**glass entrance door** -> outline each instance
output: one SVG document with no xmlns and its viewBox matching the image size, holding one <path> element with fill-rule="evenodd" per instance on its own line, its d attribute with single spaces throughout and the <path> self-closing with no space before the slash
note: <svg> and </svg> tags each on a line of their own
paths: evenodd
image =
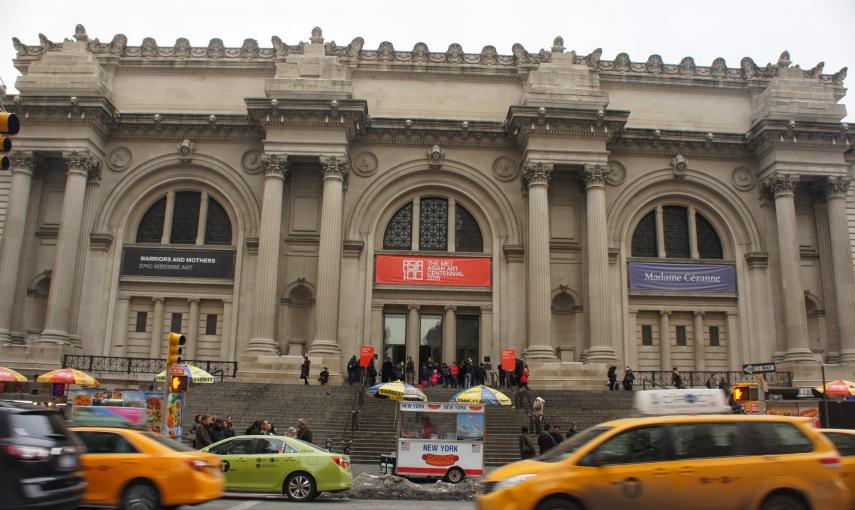
<svg viewBox="0 0 855 510">
<path fill-rule="evenodd" d="M 473 365 L 477 366 L 480 362 L 479 341 L 480 334 L 479 329 L 480 323 L 480 319 L 479 315 L 474 315 L 458 314 L 456 318 L 456 336 L 455 361 L 461 363 L 467 358 L 471 358 Z"/>
<path fill-rule="evenodd" d="M 389 357 L 396 366 L 400 362 L 405 360 L 406 350 L 405 346 L 406 330 L 406 314 L 402 313 L 386 313 L 384 316 L 384 335 L 383 333 L 384 345 L 383 360 Z"/>
<path fill-rule="evenodd" d="M 442 314 L 421 314 L 420 321 L 419 367 L 429 362 L 438 363 L 442 362 L 442 341 L 443 337 L 442 324 Z"/>
</svg>

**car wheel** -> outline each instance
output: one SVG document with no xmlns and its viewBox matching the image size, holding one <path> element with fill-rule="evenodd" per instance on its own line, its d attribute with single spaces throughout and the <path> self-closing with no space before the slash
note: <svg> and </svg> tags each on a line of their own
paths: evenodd
<svg viewBox="0 0 855 510">
<path fill-rule="evenodd" d="M 785 494 L 773 494 L 764 501 L 761 507 L 762 510 L 807 510 L 803 502 L 793 496 Z"/>
<path fill-rule="evenodd" d="M 284 484 L 284 491 L 286 496 L 293 501 L 308 501 L 313 499 L 317 494 L 316 484 L 313 478 L 306 473 L 298 472 L 289 475 Z"/>
<path fill-rule="evenodd" d="M 465 477 L 464 471 L 459 468 L 455 467 L 455 468 L 450 469 L 447 473 L 445 478 L 447 482 L 454 484 L 460 483 Z"/>
<path fill-rule="evenodd" d="M 157 490 L 154 486 L 147 482 L 134 482 L 126 488 L 122 496 L 121 505 L 121 510 L 158 510 L 160 507 L 159 495 Z"/>
<path fill-rule="evenodd" d="M 561 497 L 553 497 L 543 502 L 536 507 L 536 510 L 581 510 L 581 506 L 575 502 L 569 499 Z"/>
</svg>

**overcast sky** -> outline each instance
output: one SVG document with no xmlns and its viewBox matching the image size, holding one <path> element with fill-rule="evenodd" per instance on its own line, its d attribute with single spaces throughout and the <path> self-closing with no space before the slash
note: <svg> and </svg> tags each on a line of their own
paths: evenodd
<svg viewBox="0 0 855 510">
<path fill-rule="evenodd" d="M 386 39 L 399 50 L 409 50 L 421 40 L 433 51 L 445 51 L 450 43 L 459 42 L 467 53 L 479 53 L 483 46 L 493 44 L 501 54 L 510 54 L 512 44 L 518 42 L 531 52 L 550 47 L 554 36 L 563 35 L 566 47 L 584 55 L 601 46 L 604 60 L 612 60 L 619 52 L 627 52 L 633 61 L 642 62 L 655 52 L 667 63 L 677 64 L 684 56 L 693 56 L 697 65 L 710 65 L 716 57 L 725 57 L 729 67 L 738 67 L 741 57 L 750 56 L 761 66 L 776 61 L 783 50 L 789 50 L 793 63 L 807 69 L 824 60 L 826 73 L 833 73 L 847 65 L 851 71 L 845 85 L 855 83 L 855 0 L 602 0 L 541 2 L 533 0 L 458 0 L 390 1 L 285 0 L 271 1 L 241 0 L 222 1 L 158 0 L 128 1 L 116 0 L 0 0 L 4 17 L 0 27 L 0 75 L 12 93 L 19 73 L 11 64 L 15 54 L 11 39 L 14 35 L 29 45 L 39 45 L 39 32 L 56 42 L 73 35 L 76 23 L 83 23 L 90 37 L 109 42 L 116 33 L 125 33 L 131 46 L 139 46 L 144 37 L 154 37 L 160 46 L 172 46 L 178 37 L 187 37 L 193 46 L 206 46 L 211 38 L 220 37 L 227 47 L 239 47 L 245 38 L 256 38 L 262 47 L 271 47 L 270 36 L 277 35 L 290 45 L 309 38 L 312 27 L 321 26 L 326 40 L 345 46 L 356 36 L 364 37 L 366 49 L 375 49 Z M 844 100 L 850 113 L 848 121 L 855 121 L 855 90 Z"/>
</svg>

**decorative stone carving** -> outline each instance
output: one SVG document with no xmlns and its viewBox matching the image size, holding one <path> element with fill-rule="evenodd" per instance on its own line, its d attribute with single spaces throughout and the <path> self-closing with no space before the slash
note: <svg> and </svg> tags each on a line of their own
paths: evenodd
<svg viewBox="0 0 855 510">
<path fill-rule="evenodd" d="M 382 61 L 393 61 L 395 58 L 395 51 L 393 46 L 391 42 L 385 41 L 380 44 L 380 45 L 377 51 L 377 60 Z"/>
<path fill-rule="evenodd" d="M 551 49 L 552 53 L 563 53 L 565 50 L 563 37 L 557 35 L 554 39 L 553 44 Z"/>
<path fill-rule="evenodd" d="M 349 163 L 345 160 L 341 159 L 336 156 L 320 156 L 320 163 L 323 169 L 323 174 L 324 180 L 333 179 L 346 180 L 349 172 Z"/>
<path fill-rule="evenodd" d="M 696 65 L 693 58 L 689 56 L 682 59 L 678 67 L 680 75 L 691 76 L 696 74 Z"/>
<path fill-rule="evenodd" d="M 373 175 L 376 171 L 378 167 L 378 158 L 371 152 L 363 152 L 354 157 L 353 170 L 359 176 L 366 177 Z"/>
<path fill-rule="evenodd" d="M 680 179 L 684 178 L 688 163 L 688 160 L 681 154 L 677 154 L 672 158 L 671 163 L 673 174 L 675 178 Z"/>
<path fill-rule="evenodd" d="M 26 168 L 32 171 L 34 170 L 35 158 L 32 151 L 28 151 L 14 150 L 9 154 L 9 158 L 12 170 L 22 169 Z"/>
<path fill-rule="evenodd" d="M 519 170 L 519 165 L 515 160 L 507 156 L 499 156 L 494 162 L 492 168 L 493 173 L 497 179 L 506 182 L 512 181 L 518 176 Z"/>
<path fill-rule="evenodd" d="M 498 55 L 495 47 L 488 45 L 483 48 L 480 57 L 480 63 L 487 65 L 494 65 L 498 63 Z"/>
<path fill-rule="evenodd" d="M 240 52 L 240 56 L 243 58 L 256 58 L 259 53 L 259 48 L 258 43 L 255 39 L 247 38 L 243 43 Z"/>
<path fill-rule="evenodd" d="M 608 165 L 596 164 L 586 164 L 583 175 L 586 189 L 597 187 L 605 187 L 607 176 L 610 171 Z"/>
<path fill-rule="evenodd" d="M 463 51 L 461 45 L 456 43 L 452 43 L 449 47 L 446 54 L 446 61 L 449 63 L 461 63 L 463 60 Z"/>
<path fill-rule="evenodd" d="M 776 197 L 794 193 L 795 188 L 799 181 L 799 177 L 800 176 L 781 172 L 776 172 L 764 180 L 762 184 L 763 190 L 765 193 Z"/>
<path fill-rule="evenodd" d="M 312 29 L 310 41 L 313 44 L 323 44 L 324 40 L 322 30 L 321 28 L 316 26 Z"/>
<path fill-rule="evenodd" d="M 612 161 L 608 163 L 607 172 L 605 177 L 608 184 L 614 186 L 619 186 L 625 181 L 627 172 L 623 164 L 616 161 Z"/>
<path fill-rule="evenodd" d="M 259 173 L 262 169 L 262 152 L 257 149 L 251 149 L 244 153 L 241 159 L 242 168 L 248 173 L 253 174 Z"/>
<path fill-rule="evenodd" d="M 271 39 L 272 45 L 273 45 L 274 55 L 277 58 L 283 58 L 287 56 L 288 52 L 288 46 L 284 43 L 280 37 L 274 35 Z"/>
<path fill-rule="evenodd" d="M 779 68 L 788 68 L 791 66 L 790 53 L 786 50 L 781 53 L 781 54 L 776 65 Z"/>
<path fill-rule="evenodd" d="M 63 152 L 63 157 L 66 167 L 66 171 L 70 173 L 74 172 L 87 174 L 87 178 L 92 172 L 98 172 L 100 176 L 100 161 L 92 155 L 88 150 L 82 150 L 80 151 Z"/>
<path fill-rule="evenodd" d="M 346 48 L 346 56 L 353 58 L 359 59 L 362 53 L 362 49 L 364 45 L 364 40 L 360 37 L 355 37 L 352 41 Z"/>
<path fill-rule="evenodd" d="M 627 72 L 631 70 L 631 62 L 630 58 L 627 53 L 621 53 L 616 56 L 614 63 L 614 70 L 621 72 Z"/>
<path fill-rule="evenodd" d="M 188 39 L 184 38 L 178 38 L 175 44 L 173 49 L 173 53 L 176 57 L 183 58 L 190 56 L 191 51 L 191 47 Z"/>
<path fill-rule="evenodd" d="M 646 66 L 646 72 L 656 74 L 661 74 L 663 71 L 663 67 L 664 65 L 661 56 L 657 54 L 649 56 Z"/>
<path fill-rule="evenodd" d="M 727 74 L 727 69 L 726 62 L 724 58 L 719 57 L 714 60 L 710 68 L 710 73 L 712 77 L 719 78 L 724 78 Z"/>
<path fill-rule="evenodd" d="M 221 58 L 225 55 L 225 48 L 222 40 L 218 38 L 214 38 L 210 40 L 207 51 L 207 57 L 216 59 Z"/>
<path fill-rule="evenodd" d="M 430 57 L 429 49 L 425 43 L 419 41 L 414 47 L 411 53 L 411 61 L 419 63 L 423 63 L 428 61 Z"/>
<path fill-rule="evenodd" d="M 81 24 L 77 24 L 75 28 L 75 32 L 74 36 L 75 40 L 81 42 L 85 42 L 89 41 L 89 39 L 84 26 Z"/>
<path fill-rule="evenodd" d="M 116 34 L 113 38 L 110 44 L 109 53 L 115 55 L 120 56 L 124 55 L 127 44 L 127 37 L 123 34 Z"/>
<path fill-rule="evenodd" d="M 524 184 L 528 189 L 539 185 L 547 187 L 553 170 L 553 164 L 541 161 L 534 161 L 530 160 L 526 162 L 523 176 Z"/>
<path fill-rule="evenodd" d="M 284 177 L 288 166 L 288 156 L 284 154 L 263 154 L 261 157 L 261 164 L 264 169 L 265 176 L 275 176 Z"/>
<path fill-rule="evenodd" d="M 738 167 L 733 170 L 731 178 L 733 186 L 741 191 L 749 191 L 755 187 L 756 181 L 754 173 L 749 169 L 745 167 Z"/>
<path fill-rule="evenodd" d="M 848 177 L 840 176 L 834 176 L 826 178 L 822 184 L 822 186 L 827 198 L 845 198 L 851 182 Z"/>
<path fill-rule="evenodd" d="M 602 48 L 597 48 L 590 54 L 584 58 L 584 59 L 588 66 L 592 67 L 596 69 L 599 67 L 600 60 L 602 55 Z"/>
<path fill-rule="evenodd" d="M 41 44 L 42 52 L 53 51 L 58 51 L 62 48 L 62 44 L 51 41 L 43 34 L 40 33 L 38 36 Z"/>
<path fill-rule="evenodd" d="M 196 149 L 195 143 L 188 139 L 184 139 L 179 145 L 177 150 L 179 158 L 182 163 L 188 163 L 192 161 L 193 154 Z"/>
<path fill-rule="evenodd" d="M 821 76 L 824 68 L 825 62 L 819 62 L 816 66 L 805 72 L 805 76 L 811 78 L 817 78 Z"/>
<path fill-rule="evenodd" d="M 521 43 L 515 43 L 512 47 L 512 54 L 516 65 L 528 63 L 530 60 L 530 56 Z"/>
<path fill-rule="evenodd" d="M 431 148 L 427 150 L 427 156 L 429 163 L 430 168 L 435 169 L 441 168 L 444 161 L 445 151 L 441 149 L 439 145 L 435 144 Z"/>
<path fill-rule="evenodd" d="M 132 160 L 132 152 L 126 147 L 122 146 L 114 149 L 110 152 L 107 158 L 107 164 L 109 169 L 115 172 L 121 172 L 129 168 Z"/>
<path fill-rule="evenodd" d="M 158 55 L 158 47 L 155 39 L 150 37 L 146 37 L 143 41 L 140 51 L 140 55 L 144 57 L 150 57 Z"/>
</svg>

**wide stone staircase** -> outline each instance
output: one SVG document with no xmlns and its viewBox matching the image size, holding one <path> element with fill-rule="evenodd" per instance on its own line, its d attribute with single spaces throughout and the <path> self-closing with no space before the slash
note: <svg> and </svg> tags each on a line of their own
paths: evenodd
<svg viewBox="0 0 855 510">
<path fill-rule="evenodd" d="M 366 395 L 360 407 L 357 386 L 315 386 L 231 382 L 209 385 L 196 385 L 188 392 L 183 417 L 184 430 L 188 432 L 193 418 L 196 414 L 214 414 L 221 417 L 232 415 L 237 434 L 242 434 L 254 420 L 266 419 L 275 426 L 277 433 L 284 434 L 289 426 L 296 426 L 297 418 L 305 418 L 313 433 L 313 442 L 321 447 L 327 439 L 332 440 L 336 448 L 340 448 L 344 439 L 353 439 L 350 450 L 351 462 L 358 464 L 378 464 L 380 454 L 394 453 L 396 445 L 396 404 Z M 569 390 L 528 390 L 529 401 L 540 395 L 546 400 L 545 422 L 560 425 L 565 432 L 572 420 L 579 430 L 604 421 L 629 416 L 632 411 L 632 394 L 624 392 Z M 487 407 L 485 461 L 489 465 L 502 465 L 519 459 L 518 438 L 521 426 L 529 424 L 526 398 L 517 398 L 513 390 L 505 389 L 507 395 L 518 402 L 520 407 Z M 431 401 L 445 402 L 459 390 L 429 387 L 426 391 Z M 351 410 L 359 409 L 356 431 L 351 432 Z M 532 441 L 536 445 L 536 437 L 532 434 Z"/>
</svg>

